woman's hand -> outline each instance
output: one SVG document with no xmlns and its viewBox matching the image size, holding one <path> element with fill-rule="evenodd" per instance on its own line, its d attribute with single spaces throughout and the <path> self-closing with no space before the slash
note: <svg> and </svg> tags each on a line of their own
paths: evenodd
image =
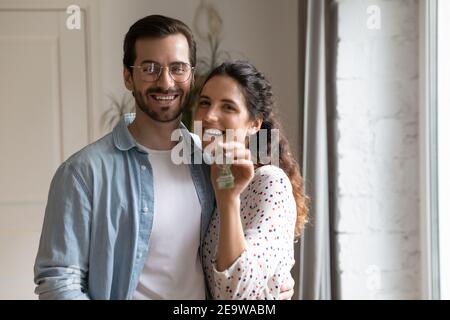
<svg viewBox="0 0 450 320">
<path fill-rule="evenodd" d="M 225 163 L 231 163 L 228 161 L 232 160 L 231 165 L 231 171 L 234 177 L 234 187 L 227 189 L 219 189 L 217 182 L 217 178 L 219 177 L 222 170 L 222 164 L 214 164 L 218 161 L 215 161 L 211 166 L 211 177 L 215 192 L 217 201 L 229 201 L 239 197 L 254 177 L 254 166 L 251 160 L 251 155 L 250 150 L 246 148 L 245 144 L 238 142 L 227 142 L 225 143 L 219 143 L 214 153 L 219 155 L 224 154 L 228 162 L 222 162 Z"/>
<path fill-rule="evenodd" d="M 214 153 L 220 157 L 223 155 L 231 161 L 214 162 L 211 166 L 211 177 L 214 188 L 217 204 L 220 215 L 220 226 L 218 247 L 216 259 L 216 264 L 217 270 L 222 271 L 230 267 L 232 264 L 244 251 L 246 247 L 246 242 L 240 216 L 240 195 L 245 189 L 253 178 L 254 174 L 254 167 L 251 158 L 250 150 L 246 149 L 245 144 L 237 142 L 229 142 L 225 143 L 219 143 Z M 231 171 L 234 177 L 234 187 L 227 189 L 219 189 L 217 182 L 217 178 L 219 177 L 222 170 L 223 163 L 231 163 Z"/>
</svg>

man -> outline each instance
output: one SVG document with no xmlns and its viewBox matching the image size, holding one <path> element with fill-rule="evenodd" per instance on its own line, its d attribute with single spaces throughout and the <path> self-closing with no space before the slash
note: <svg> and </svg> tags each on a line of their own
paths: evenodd
<svg viewBox="0 0 450 320">
<path fill-rule="evenodd" d="M 210 183 L 209 168 L 204 164 L 175 165 L 171 160 L 170 151 L 178 142 L 171 141 L 172 132 L 180 127 L 181 114 L 186 103 L 193 81 L 193 72 L 196 62 L 196 46 L 190 29 L 181 21 L 156 15 L 140 19 L 129 29 L 124 42 L 124 83 L 133 94 L 136 102 L 136 117 L 128 115 L 109 134 L 73 155 L 59 167 L 51 183 L 41 239 L 35 265 L 36 292 L 41 299 L 205 299 L 206 291 L 200 253 L 203 239 L 214 207 L 214 194 Z M 183 129 L 182 142 L 194 145 L 192 136 Z M 190 158 L 202 151 L 194 147 Z"/>
</svg>

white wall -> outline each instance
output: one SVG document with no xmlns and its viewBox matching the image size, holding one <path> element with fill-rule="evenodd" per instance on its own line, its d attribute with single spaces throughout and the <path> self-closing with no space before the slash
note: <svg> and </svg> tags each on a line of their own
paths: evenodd
<svg viewBox="0 0 450 320">
<path fill-rule="evenodd" d="M 296 0 L 285 0 L 281 1 L 271 0 L 229 0 L 225 1 L 212 0 L 208 2 L 215 5 L 223 20 L 223 42 L 220 49 L 230 52 L 233 58 L 247 59 L 265 73 L 271 81 L 280 107 L 280 116 L 286 127 L 287 134 L 295 152 L 298 152 L 298 39 L 298 9 Z M 103 86 L 103 100 L 100 108 L 105 109 L 110 105 L 106 94 L 112 94 L 120 98 L 126 90 L 123 84 L 122 73 L 123 38 L 131 25 L 138 19 L 151 14 L 161 14 L 180 19 L 192 28 L 195 8 L 200 4 L 200 0 L 133 0 L 129 1 L 117 0 L 100 0 L 100 36 L 102 80 Z M 206 44 L 198 39 L 198 57 L 206 54 Z"/>
<path fill-rule="evenodd" d="M 401 0 L 389 1 L 339 0 L 338 5 L 338 22 L 337 95 L 337 164 L 338 209 L 335 229 L 338 248 L 338 278 L 340 285 L 340 297 L 344 299 L 407 299 L 420 298 L 419 190 L 418 101 L 418 83 L 419 23 L 418 2 L 413 0 Z M 368 15 L 366 11 L 369 5 L 377 5 L 381 10 L 381 30 L 369 30 L 366 26 Z"/>
</svg>

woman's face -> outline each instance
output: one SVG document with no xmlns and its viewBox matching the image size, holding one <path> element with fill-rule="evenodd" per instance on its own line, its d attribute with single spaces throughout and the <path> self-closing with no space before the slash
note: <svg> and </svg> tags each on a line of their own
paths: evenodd
<svg viewBox="0 0 450 320">
<path fill-rule="evenodd" d="M 218 135 L 227 133 L 227 139 L 232 131 L 226 129 L 233 129 L 232 133 L 236 135 L 236 141 L 244 142 L 247 134 L 254 134 L 257 126 L 257 121 L 252 120 L 249 112 L 247 108 L 245 98 L 238 83 L 232 77 L 221 75 L 215 76 L 206 82 L 200 94 L 197 107 L 194 116 L 194 120 L 198 121 L 202 121 L 202 136 L 205 137 L 205 132 L 214 135 Z M 203 141 L 204 146 L 208 145 L 211 141 Z"/>
</svg>

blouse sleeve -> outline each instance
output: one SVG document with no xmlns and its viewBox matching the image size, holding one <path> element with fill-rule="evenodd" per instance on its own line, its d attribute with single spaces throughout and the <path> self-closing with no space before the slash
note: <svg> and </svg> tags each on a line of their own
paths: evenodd
<svg viewBox="0 0 450 320">
<path fill-rule="evenodd" d="M 294 262 L 293 253 L 294 232 L 296 216 L 296 208 L 291 185 L 287 176 L 281 169 L 271 166 L 271 170 L 261 170 L 255 177 L 249 186 L 244 198 L 241 198 L 241 217 L 246 243 L 246 249 L 233 263 L 229 268 L 221 272 L 217 271 L 215 262 L 213 265 L 214 281 L 214 298 L 219 299 L 278 299 L 281 285 L 286 282 Z"/>
</svg>

